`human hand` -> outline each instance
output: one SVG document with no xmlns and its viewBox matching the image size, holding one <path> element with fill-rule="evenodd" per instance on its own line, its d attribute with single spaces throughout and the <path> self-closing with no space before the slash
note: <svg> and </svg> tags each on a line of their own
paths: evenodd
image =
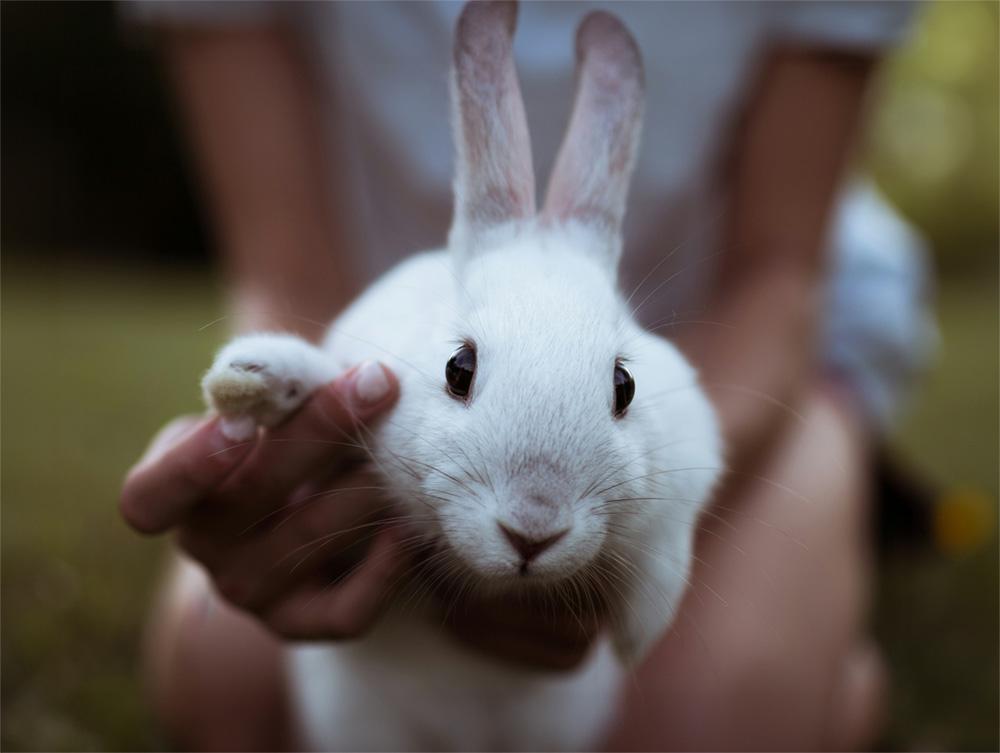
<svg viewBox="0 0 1000 753">
<path fill-rule="evenodd" d="M 399 544 L 398 528 L 379 523 L 386 506 L 373 472 L 358 467 L 363 454 L 350 445 L 363 423 L 374 420 L 393 404 L 399 389 L 394 377 L 388 374 L 386 395 L 366 404 L 358 400 L 354 389 L 359 370 L 352 370 L 316 392 L 288 422 L 251 442 L 235 442 L 222 435 L 217 419 L 185 415 L 164 427 L 126 478 L 121 497 L 121 513 L 133 528 L 149 535 L 176 529 L 179 546 L 204 567 L 224 600 L 254 615 L 284 639 L 332 639 L 357 637 L 376 619 L 388 587 L 406 559 Z M 445 625 L 459 641 L 501 660 L 540 669 L 568 670 L 582 662 L 603 624 L 599 611 L 580 615 L 563 606 L 528 598 L 512 600 L 493 595 L 483 598 L 468 596 L 446 614 Z"/>
<path fill-rule="evenodd" d="M 288 639 L 332 639 L 357 637 L 376 619 L 382 599 L 404 559 L 397 528 L 385 520 L 386 503 L 370 472 L 360 468 L 364 455 L 358 440 L 365 424 L 376 419 L 395 402 L 399 387 L 394 375 L 377 363 L 368 363 L 349 371 L 318 390 L 290 420 L 249 442 L 235 442 L 221 433 L 218 417 L 180 417 L 163 429 L 125 479 L 120 506 L 126 521 L 138 531 L 153 534 L 175 529 L 180 547 L 206 569 L 213 584 L 225 600 L 254 615 L 279 636 Z"/>
<path fill-rule="evenodd" d="M 597 594 L 590 594 L 582 605 L 572 606 L 549 594 L 528 595 L 524 594 L 506 595 L 490 594 L 482 597 L 467 595 L 447 610 L 445 624 L 455 637 L 467 645 L 503 661 L 536 670 L 567 671 L 576 668 L 586 657 L 606 623 L 606 610 Z"/>
</svg>

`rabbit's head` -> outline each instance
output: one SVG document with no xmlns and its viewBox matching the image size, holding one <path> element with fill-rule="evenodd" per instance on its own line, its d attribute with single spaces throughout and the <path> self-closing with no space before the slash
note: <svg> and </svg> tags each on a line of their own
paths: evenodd
<svg viewBox="0 0 1000 753">
<path fill-rule="evenodd" d="M 412 466 L 422 502 L 432 506 L 436 534 L 463 569 L 494 582 L 544 583 L 593 572 L 657 521 L 675 520 L 679 550 L 663 557 L 678 556 L 686 570 L 691 528 L 716 476 L 718 444 L 713 417 L 690 368 L 671 345 L 639 329 L 617 288 L 616 274 L 627 189 L 637 150 L 643 103 L 643 73 L 638 48 L 624 25 L 608 13 L 594 12 L 584 19 L 577 32 L 577 92 L 569 126 L 541 211 L 536 211 L 529 136 L 511 50 L 517 6 L 503 2 L 471 2 L 464 9 L 456 29 L 452 90 L 457 162 L 454 218 L 449 244 L 454 263 L 457 308 L 445 334 L 450 343 L 437 365 L 442 375 L 433 395 L 420 396 L 419 441 L 398 433 L 400 461 L 417 456 Z"/>
</svg>

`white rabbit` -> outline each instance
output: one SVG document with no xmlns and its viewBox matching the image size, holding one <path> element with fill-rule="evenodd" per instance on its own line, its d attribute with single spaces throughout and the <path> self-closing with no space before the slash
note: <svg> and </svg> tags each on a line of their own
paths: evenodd
<svg viewBox="0 0 1000 753">
<path fill-rule="evenodd" d="M 452 85 L 457 164 L 454 219 L 447 250 L 417 255 L 386 274 L 338 319 L 320 349 L 287 334 L 242 336 L 223 349 L 203 382 L 206 398 L 232 434 L 246 435 L 282 420 L 314 390 L 353 363 L 378 358 L 398 373 L 402 390 L 397 406 L 369 437 L 376 465 L 415 531 L 474 587 L 502 592 L 598 589 L 611 605 L 613 625 L 581 667 L 562 675 L 506 666 L 455 643 L 434 619 L 419 611 L 392 608 L 366 638 L 339 644 L 289 645 L 289 673 L 304 738 L 314 748 L 350 750 L 474 749 L 584 749 L 598 745 L 615 711 L 622 676 L 666 630 L 684 591 L 697 519 L 719 474 L 721 447 L 714 415 L 692 369 L 672 345 L 638 327 L 615 283 L 626 194 L 639 139 L 643 99 L 642 63 L 634 39 L 617 19 L 603 11 L 589 14 L 577 30 L 577 99 L 541 213 L 536 213 L 529 137 L 511 50 L 517 7 L 512 3 L 476 2 L 466 5 L 457 24 Z"/>
</svg>

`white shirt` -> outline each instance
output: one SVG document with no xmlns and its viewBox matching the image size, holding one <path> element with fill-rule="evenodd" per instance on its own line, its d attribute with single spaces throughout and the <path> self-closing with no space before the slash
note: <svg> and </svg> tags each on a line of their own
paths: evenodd
<svg viewBox="0 0 1000 753">
<path fill-rule="evenodd" d="M 717 170 L 763 54 L 774 42 L 797 41 L 838 48 L 871 49 L 893 42 L 901 37 L 912 6 L 897 2 L 527 2 L 521 3 L 514 49 L 531 133 L 539 197 L 542 193 L 566 126 L 573 95 L 573 37 L 577 23 L 591 8 L 608 7 L 624 21 L 638 41 L 645 62 L 647 91 L 644 131 L 626 217 L 624 285 L 633 284 L 674 248 L 674 257 L 649 282 L 684 269 L 676 286 L 663 286 L 659 309 L 696 304 L 696 296 L 683 294 L 701 288 L 712 267 L 710 256 L 723 219 Z M 130 4 L 129 12 L 141 20 L 172 23 L 255 23 L 275 20 L 291 24 L 303 38 L 326 86 L 331 114 L 344 141 L 334 145 L 331 169 L 342 173 L 351 194 L 370 273 L 373 277 L 410 252 L 444 245 L 450 213 L 453 147 L 450 133 L 447 78 L 451 57 L 452 35 L 461 2 L 231 3 L 187 2 L 143 2 Z"/>
<path fill-rule="evenodd" d="M 644 132 L 626 215 L 622 286 L 628 292 L 653 269 L 633 300 L 655 291 L 638 315 L 646 323 L 672 316 L 695 319 L 719 259 L 718 237 L 725 220 L 720 168 L 763 56 L 774 43 L 791 43 L 831 49 L 873 51 L 901 40 L 914 7 L 910 2 L 791 0 L 784 2 L 522 2 L 514 47 L 531 136 L 538 192 L 541 197 L 566 126 L 573 94 L 573 41 L 576 25 L 590 9 L 605 7 L 620 17 L 636 37 L 647 70 Z M 351 210 L 370 279 L 413 252 L 444 245 L 450 218 L 453 153 L 449 120 L 448 77 L 454 28 L 461 2 L 192 2 L 173 0 L 132 0 L 123 6 L 130 20 L 156 24 L 240 25 L 277 22 L 289 25 L 304 43 L 323 85 L 331 122 L 331 169 L 348 189 Z M 920 242 L 872 191 L 862 191 L 843 205 L 832 227 L 835 258 L 826 315 L 825 355 L 830 366 L 845 374 L 859 389 L 873 416 L 885 424 L 912 374 L 925 359 L 934 333 L 924 305 L 925 273 L 918 255 Z"/>
</svg>

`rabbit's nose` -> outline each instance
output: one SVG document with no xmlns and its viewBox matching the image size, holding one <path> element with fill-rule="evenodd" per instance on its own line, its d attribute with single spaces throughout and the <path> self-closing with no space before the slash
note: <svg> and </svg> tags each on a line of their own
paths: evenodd
<svg viewBox="0 0 1000 753">
<path fill-rule="evenodd" d="M 513 529 L 502 523 L 498 522 L 499 527 L 505 537 L 511 545 L 521 556 L 526 564 L 530 562 L 543 552 L 548 549 L 560 540 L 568 533 L 569 529 L 567 528 L 545 537 L 533 537 L 523 532 Z"/>
</svg>

